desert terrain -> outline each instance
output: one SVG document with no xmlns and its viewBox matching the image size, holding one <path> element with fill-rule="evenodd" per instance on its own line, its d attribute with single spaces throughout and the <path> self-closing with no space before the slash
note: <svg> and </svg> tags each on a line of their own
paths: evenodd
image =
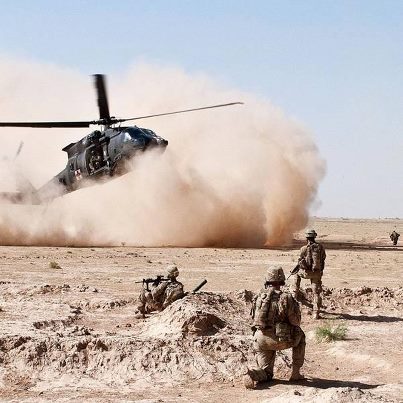
<svg viewBox="0 0 403 403">
<path fill-rule="evenodd" d="M 0 400 L 5 401 L 100 401 L 179 402 L 338 402 L 402 402 L 403 344 L 403 266 L 402 239 L 395 248 L 389 239 L 389 233 L 394 229 L 401 233 L 403 221 L 396 219 L 372 220 L 333 219 L 313 219 L 308 226 L 315 228 L 328 253 L 324 277 L 324 310 L 321 321 L 314 321 L 309 314 L 309 284 L 305 282 L 307 301 L 302 307 L 303 317 L 302 327 L 307 336 L 306 360 L 303 371 L 308 380 L 297 383 L 288 383 L 290 357 L 289 350 L 278 354 L 274 382 L 259 386 L 256 390 L 246 390 L 241 381 L 247 365 L 253 365 L 249 312 L 252 293 L 261 288 L 265 271 L 269 264 L 281 264 L 287 274 L 296 264 L 299 248 L 304 242 L 303 231 L 296 234 L 293 243 L 277 249 L 179 248 L 138 248 L 125 246 L 102 248 L 0 246 L 0 389 Z M 176 263 L 186 290 L 190 290 L 204 279 L 209 281 L 200 292 L 176 302 L 164 311 L 137 321 L 133 316 L 136 298 L 142 285 L 134 282 L 165 272 L 165 266 Z M 333 325 L 343 324 L 347 329 L 347 339 L 328 343 L 316 341 L 315 328 L 326 323 Z"/>
</svg>

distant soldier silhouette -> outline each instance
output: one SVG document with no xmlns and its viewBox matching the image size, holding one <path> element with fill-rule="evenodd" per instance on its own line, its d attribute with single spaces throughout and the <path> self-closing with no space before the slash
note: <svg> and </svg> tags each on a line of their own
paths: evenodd
<svg viewBox="0 0 403 403">
<path fill-rule="evenodd" d="M 313 296 L 313 314 L 315 319 L 320 319 L 320 311 L 322 300 L 321 294 L 322 292 L 322 279 L 326 256 L 325 250 L 323 246 L 315 240 L 317 234 L 315 230 L 312 229 L 306 232 L 307 245 L 303 246 L 300 251 L 300 257 L 298 261 L 299 266 L 299 270 L 296 274 L 294 283 L 292 287 L 292 292 L 295 299 L 300 300 L 299 288 L 300 289 L 301 278 L 308 279 L 311 281 Z"/>
<path fill-rule="evenodd" d="M 399 238 L 400 236 L 401 235 L 394 230 L 390 235 L 390 238 L 393 243 L 394 246 L 396 246 Z"/>
</svg>

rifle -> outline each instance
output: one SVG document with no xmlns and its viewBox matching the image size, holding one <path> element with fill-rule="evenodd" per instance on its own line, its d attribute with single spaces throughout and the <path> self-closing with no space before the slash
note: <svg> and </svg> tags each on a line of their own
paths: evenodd
<svg viewBox="0 0 403 403">
<path fill-rule="evenodd" d="M 194 294 L 198 292 L 207 282 L 207 281 L 205 278 L 201 283 L 194 288 L 191 292 L 187 292 L 183 295 L 186 296 L 190 294 Z"/>
<path fill-rule="evenodd" d="M 144 279 L 140 281 L 136 281 L 135 283 L 142 283 L 144 288 L 144 284 L 146 285 L 145 289 L 148 291 L 150 291 L 149 286 L 150 283 L 154 285 L 154 286 L 158 286 L 161 282 L 168 281 L 171 279 L 165 278 L 161 275 L 157 275 L 156 278 L 150 278 Z"/>
<path fill-rule="evenodd" d="M 298 261 L 298 263 L 293 269 L 290 273 L 286 280 L 287 280 L 293 275 L 297 274 L 300 269 L 300 264 Z"/>
</svg>

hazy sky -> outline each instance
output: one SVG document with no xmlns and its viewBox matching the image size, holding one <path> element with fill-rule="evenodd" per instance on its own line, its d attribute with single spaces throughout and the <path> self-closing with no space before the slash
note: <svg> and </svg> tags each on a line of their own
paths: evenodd
<svg viewBox="0 0 403 403">
<path fill-rule="evenodd" d="M 179 66 L 189 73 L 203 72 L 226 86 L 257 94 L 270 100 L 313 132 L 322 155 L 327 162 L 327 174 L 320 187 L 319 198 L 322 205 L 312 213 L 323 216 L 366 217 L 403 217 L 403 1 L 372 0 L 262 1 L 186 1 L 168 0 L 164 1 L 56 0 L 0 0 L 0 57 L 9 57 L 55 64 L 74 69 L 86 74 L 101 73 L 123 73 L 135 61 L 148 61 L 155 64 Z"/>
</svg>

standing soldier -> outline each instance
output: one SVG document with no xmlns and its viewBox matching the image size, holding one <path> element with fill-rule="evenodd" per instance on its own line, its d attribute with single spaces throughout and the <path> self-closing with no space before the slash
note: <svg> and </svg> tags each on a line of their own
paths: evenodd
<svg viewBox="0 0 403 403">
<path fill-rule="evenodd" d="M 265 279 L 264 287 L 253 301 L 251 314 L 253 319 L 253 324 L 252 329 L 254 333 L 253 347 L 255 351 L 258 368 L 249 369 L 244 378 L 244 383 L 246 388 L 251 389 L 255 388 L 256 383 L 268 381 L 273 378 L 273 373 L 276 351 L 292 348 L 292 373 L 290 379 L 292 381 L 304 379 L 300 372 L 300 369 L 304 363 L 305 351 L 305 335 L 300 327 L 301 315 L 298 302 L 294 299 L 290 293 L 281 291 L 280 287 L 285 284 L 285 276 L 283 270 L 280 266 L 273 266 L 268 269 Z"/>
<path fill-rule="evenodd" d="M 177 266 L 171 264 L 167 269 L 167 278 L 155 280 L 151 285 L 151 289 L 143 288 L 139 296 L 135 314 L 135 318 L 144 318 L 146 313 L 154 311 L 161 311 L 178 299 L 182 298 L 185 294 L 183 284 L 177 280 L 179 273 Z"/>
<path fill-rule="evenodd" d="M 390 238 L 393 243 L 394 246 L 396 246 L 399 238 L 400 236 L 401 235 L 394 230 L 390 235 Z"/>
<path fill-rule="evenodd" d="M 299 292 L 300 288 L 301 278 L 310 279 L 313 291 L 313 315 L 315 319 L 320 319 L 320 311 L 322 299 L 321 295 L 322 291 L 322 279 L 326 256 L 325 250 L 323 246 L 315 241 L 317 234 L 315 230 L 311 229 L 306 232 L 307 245 L 303 246 L 300 251 L 300 257 L 298 263 L 299 268 L 292 288 L 293 295 L 295 299 L 299 300 L 300 298 Z"/>
</svg>

